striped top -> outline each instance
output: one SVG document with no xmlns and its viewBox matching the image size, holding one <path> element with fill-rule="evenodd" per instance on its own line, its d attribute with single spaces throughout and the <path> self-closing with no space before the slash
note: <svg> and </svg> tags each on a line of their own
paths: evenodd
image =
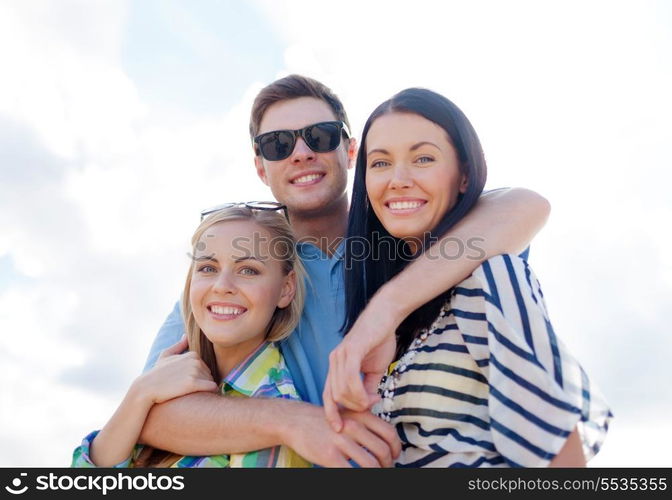
<svg viewBox="0 0 672 500">
<path fill-rule="evenodd" d="M 220 393 L 229 397 L 252 397 L 281 398 L 299 400 L 298 396 L 290 375 L 279 349 L 272 343 L 264 342 L 223 379 L 220 385 Z M 210 467 L 250 467 L 255 468 L 278 467 L 310 467 L 311 465 L 291 449 L 283 445 L 247 453 L 210 456 L 175 456 L 175 461 L 168 467 L 183 468 Z M 85 437 L 82 443 L 73 453 L 72 467 L 95 467 L 89 456 L 90 445 L 99 431 L 94 431 Z M 113 467 L 117 468 L 133 467 L 144 449 L 143 445 L 136 445 L 130 457 L 123 462 Z"/>
<path fill-rule="evenodd" d="M 405 354 L 391 368 L 380 384 L 382 399 L 373 411 L 395 426 L 402 441 L 402 451 L 396 465 L 402 467 L 545 467 L 561 449 L 570 433 L 578 427 L 587 461 L 597 453 L 605 437 L 612 414 L 599 391 L 589 380 L 585 372 L 556 336 L 549 320 L 540 286 L 526 261 L 512 255 L 500 255 L 485 262 L 472 275 L 457 286 L 430 328 L 422 331 Z"/>
</svg>

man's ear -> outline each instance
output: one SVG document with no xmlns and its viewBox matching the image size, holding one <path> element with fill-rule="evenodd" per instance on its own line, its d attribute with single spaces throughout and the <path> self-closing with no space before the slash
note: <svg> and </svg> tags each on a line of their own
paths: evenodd
<svg viewBox="0 0 672 500">
<path fill-rule="evenodd" d="M 254 160 L 256 171 L 258 176 L 265 185 L 269 186 L 267 179 L 265 169 L 261 155 L 255 155 Z"/>
<path fill-rule="evenodd" d="M 350 141 L 348 148 L 348 169 L 352 169 L 354 167 L 358 151 L 358 146 L 357 141 L 354 137 L 349 139 Z"/>
<path fill-rule="evenodd" d="M 466 191 L 468 187 L 468 176 L 465 174 L 463 174 L 462 179 L 460 183 L 459 189 L 460 193 L 464 194 Z"/>
<path fill-rule="evenodd" d="M 293 269 L 285 278 L 285 282 L 282 289 L 280 298 L 278 302 L 277 307 L 282 309 L 288 307 L 292 301 L 295 295 L 296 291 L 296 274 Z"/>
</svg>

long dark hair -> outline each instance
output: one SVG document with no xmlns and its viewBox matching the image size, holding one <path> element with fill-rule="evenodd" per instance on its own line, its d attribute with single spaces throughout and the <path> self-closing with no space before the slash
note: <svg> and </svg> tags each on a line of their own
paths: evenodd
<svg viewBox="0 0 672 500">
<path fill-rule="evenodd" d="M 352 200 L 349 216 L 345 255 L 346 316 L 342 330 L 347 333 L 369 301 L 379 288 L 397 274 L 412 260 L 425 251 L 430 242 L 440 238 L 472 209 L 481 194 L 486 181 L 487 169 L 482 147 L 474 128 L 460 109 L 448 99 L 430 90 L 419 88 L 410 88 L 400 92 L 378 106 L 369 117 L 363 130 L 360 147 L 357 158 Z M 468 181 L 466 192 L 459 195 L 455 206 L 445 214 L 436 226 L 426 235 L 418 252 L 413 256 L 404 241 L 389 234 L 375 214 L 370 204 L 366 190 L 367 135 L 373 122 L 381 116 L 392 112 L 411 113 L 421 116 L 443 128 L 457 153 L 461 173 L 466 174 Z M 419 329 L 430 326 L 451 290 L 449 290 L 423 305 L 408 316 L 397 330 L 398 354 L 406 349 Z M 361 258 L 364 246 L 375 252 L 382 240 L 390 245 L 391 256 L 381 252 L 365 259 Z"/>
</svg>

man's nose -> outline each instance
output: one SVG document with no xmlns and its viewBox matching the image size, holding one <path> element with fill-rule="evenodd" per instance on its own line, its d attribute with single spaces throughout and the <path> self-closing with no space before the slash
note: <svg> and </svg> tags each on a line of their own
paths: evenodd
<svg viewBox="0 0 672 500">
<path fill-rule="evenodd" d="M 305 142 L 302 137 L 298 137 L 294 149 L 291 156 L 291 160 L 293 163 L 297 163 L 314 160 L 316 155 L 314 151 L 311 150 Z"/>
</svg>

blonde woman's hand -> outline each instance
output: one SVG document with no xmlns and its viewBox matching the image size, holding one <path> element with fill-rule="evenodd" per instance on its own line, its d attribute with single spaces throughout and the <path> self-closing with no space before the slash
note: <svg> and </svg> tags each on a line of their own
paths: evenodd
<svg viewBox="0 0 672 500">
<path fill-rule="evenodd" d="M 131 388 L 138 398 L 150 404 L 158 404 L 174 398 L 195 392 L 218 392 L 218 386 L 213 380 L 211 372 L 198 355 L 192 351 L 184 352 L 189 346 L 185 335 L 175 344 L 162 351 L 154 367 L 136 379 Z"/>
</svg>

